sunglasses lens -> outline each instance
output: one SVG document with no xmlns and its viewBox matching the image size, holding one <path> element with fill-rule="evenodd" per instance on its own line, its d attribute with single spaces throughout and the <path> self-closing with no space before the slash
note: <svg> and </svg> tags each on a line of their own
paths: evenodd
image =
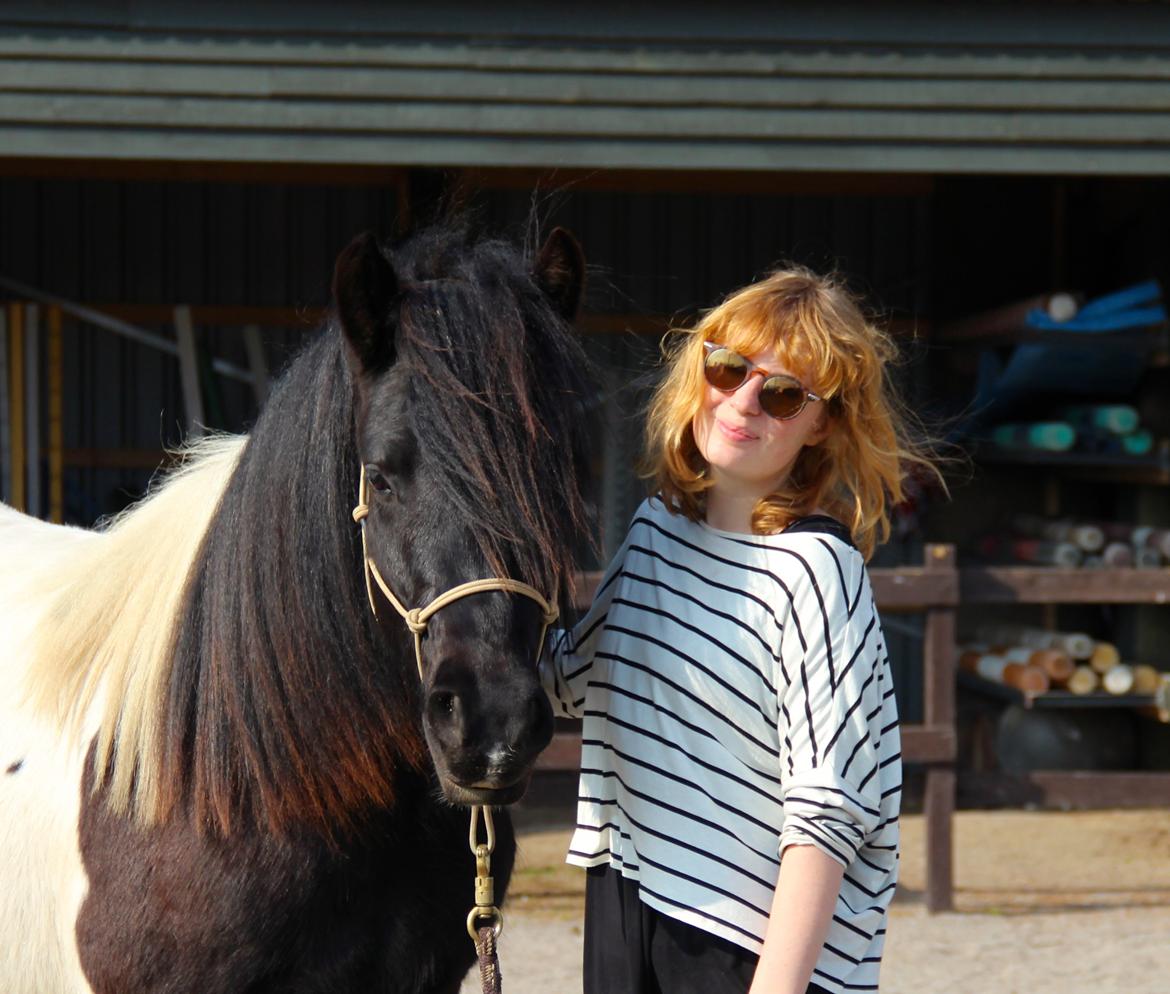
<svg viewBox="0 0 1170 994">
<path fill-rule="evenodd" d="M 705 359 L 704 370 L 707 382 L 716 389 L 723 391 L 735 390 L 743 383 L 748 371 L 747 361 L 737 353 L 725 348 L 718 348 L 711 351 Z"/>
<path fill-rule="evenodd" d="M 804 408 L 806 397 L 805 391 L 797 381 L 787 377 L 770 377 L 764 384 L 759 395 L 760 408 L 771 417 L 783 420 L 795 417 Z"/>
</svg>

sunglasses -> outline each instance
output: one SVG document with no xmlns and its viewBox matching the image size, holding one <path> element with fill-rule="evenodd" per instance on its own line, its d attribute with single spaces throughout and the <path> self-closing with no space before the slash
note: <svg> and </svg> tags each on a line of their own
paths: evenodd
<svg viewBox="0 0 1170 994">
<path fill-rule="evenodd" d="M 709 341 L 704 343 L 706 354 L 704 361 L 704 375 L 708 384 L 721 392 L 731 393 L 737 390 L 753 375 L 759 374 L 764 380 L 759 395 L 760 408 L 768 415 L 779 420 L 788 420 L 798 416 L 809 401 L 821 401 L 821 397 L 808 390 L 795 378 L 786 374 L 770 373 L 731 349 Z"/>
</svg>

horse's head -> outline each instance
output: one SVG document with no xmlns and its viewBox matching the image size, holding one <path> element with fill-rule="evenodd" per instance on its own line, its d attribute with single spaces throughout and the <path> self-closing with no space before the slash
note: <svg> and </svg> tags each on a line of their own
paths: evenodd
<svg viewBox="0 0 1170 994">
<path fill-rule="evenodd" d="M 367 482 L 367 557 L 403 606 L 418 609 L 459 584 L 483 578 L 508 577 L 531 585 L 554 604 L 562 597 L 586 524 L 581 488 L 586 459 L 584 358 L 567 327 L 578 310 L 584 278 L 584 257 L 572 236 L 557 228 L 530 267 L 502 243 L 420 239 L 390 253 L 365 234 L 346 247 L 336 263 L 333 291 L 354 389 L 357 449 Z M 535 672 L 544 620 L 534 598 L 492 590 L 457 599 L 430 617 L 419 653 L 423 730 L 445 795 L 456 803 L 509 804 L 524 792 L 536 757 L 552 737 L 552 714 Z M 405 621 L 374 586 L 378 622 L 390 646 L 411 644 Z"/>
</svg>

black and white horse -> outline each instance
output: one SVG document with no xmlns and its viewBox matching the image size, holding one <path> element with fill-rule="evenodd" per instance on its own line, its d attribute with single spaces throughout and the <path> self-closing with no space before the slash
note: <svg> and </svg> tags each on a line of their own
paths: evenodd
<svg viewBox="0 0 1170 994">
<path fill-rule="evenodd" d="M 465 925 L 474 874 L 465 805 L 508 804 L 522 793 L 553 722 L 534 668 L 546 616 L 538 598 L 490 588 L 453 601 L 428 620 L 417 663 L 413 633 L 372 584 L 368 601 L 361 532 L 352 515 L 364 474 L 367 560 L 406 608 L 424 606 L 449 588 L 488 576 L 520 581 L 555 604 L 562 600 L 587 521 L 581 491 L 586 459 L 584 358 L 570 331 L 583 282 L 583 258 L 571 235 L 555 230 L 531 266 L 511 246 L 436 227 L 389 251 L 363 235 L 341 253 L 334 274 L 335 319 L 283 375 L 250 435 L 204 442 L 154 495 L 99 532 L 50 526 L 0 506 L 0 989 L 8 994 L 226 994 L 456 991 L 474 956 Z M 499 889 L 510 874 L 515 842 L 501 818 L 494 870 Z"/>
</svg>

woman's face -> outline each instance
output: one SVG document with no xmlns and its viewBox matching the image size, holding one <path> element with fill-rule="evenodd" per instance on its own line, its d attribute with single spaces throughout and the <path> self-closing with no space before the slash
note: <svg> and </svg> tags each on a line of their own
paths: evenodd
<svg viewBox="0 0 1170 994">
<path fill-rule="evenodd" d="M 764 381 L 761 375 L 751 375 L 736 391 L 727 394 L 704 382 L 703 403 L 693 422 L 693 431 L 698 450 L 708 465 L 708 472 L 715 486 L 747 495 L 763 496 L 776 490 L 783 484 L 802 449 L 823 440 L 828 428 L 824 402 L 809 400 L 797 417 L 781 421 L 764 413 L 759 406 L 759 393 Z M 746 356 L 752 363 L 772 374 L 787 374 L 804 382 L 798 374 L 781 362 L 773 349 Z"/>
</svg>

